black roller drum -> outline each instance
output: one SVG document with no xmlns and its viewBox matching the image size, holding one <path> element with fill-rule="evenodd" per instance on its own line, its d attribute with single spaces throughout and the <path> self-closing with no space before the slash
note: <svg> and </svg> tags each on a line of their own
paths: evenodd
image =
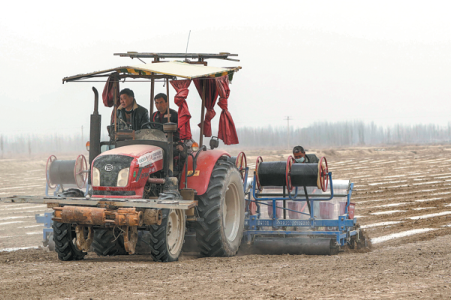
<svg viewBox="0 0 451 300">
<path fill-rule="evenodd" d="M 318 174 L 318 163 L 293 163 L 291 170 L 291 182 L 292 186 L 317 186 Z"/>
<path fill-rule="evenodd" d="M 286 172 L 286 162 L 276 161 L 278 162 L 263 162 L 259 164 L 258 169 L 258 176 L 261 186 L 285 186 L 286 184 L 285 176 Z"/>
<path fill-rule="evenodd" d="M 277 161 L 279 162 L 263 162 L 259 164 L 258 169 L 258 176 L 261 186 L 286 186 L 286 162 Z M 318 163 L 293 163 L 291 171 L 291 178 L 292 186 L 317 186 L 318 174 Z"/>
</svg>

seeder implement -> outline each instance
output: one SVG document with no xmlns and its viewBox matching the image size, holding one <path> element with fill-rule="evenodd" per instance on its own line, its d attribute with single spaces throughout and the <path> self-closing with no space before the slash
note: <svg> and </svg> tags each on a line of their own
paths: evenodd
<svg viewBox="0 0 451 300">
<path fill-rule="evenodd" d="M 353 184 L 348 180 L 332 180 L 332 172 L 328 171 L 327 161 L 323 156 L 318 163 L 300 163 L 296 164 L 290 156 L 287 162 L 263 162 L 262 158 L 258 156 L 252 181 L 248 186 L 245 225 L 243 241 L 250 252 L 270 254 L 298 254 L 327 255 L 336 254 L 345 246 L 353 247 L 365 245 L 365 239 L 358 228 L 357 221 L 354 217 L 354 204 L 350 202 L 353 188 Z M 267 212 L 262 208 L 267 207 Z"/>
</svg>

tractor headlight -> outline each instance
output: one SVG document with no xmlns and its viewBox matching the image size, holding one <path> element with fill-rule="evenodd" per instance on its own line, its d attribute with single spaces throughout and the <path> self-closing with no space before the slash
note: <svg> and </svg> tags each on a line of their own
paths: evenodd
<svg viewBox="0 0 451 300">
<path fill-rule="evenodd" d="M 92 172 L 92 186 L 100 186 L 100 172 L 97 168 L 93 167 Z"/>
<path fill-rule="evenodd" d="M 130 168 L 127 168 L 123 169 L 119 172 L 117 182 L 117 187 L 123 187 L 127 186 L 129 177 L 129 172 Z"/>
</svg>

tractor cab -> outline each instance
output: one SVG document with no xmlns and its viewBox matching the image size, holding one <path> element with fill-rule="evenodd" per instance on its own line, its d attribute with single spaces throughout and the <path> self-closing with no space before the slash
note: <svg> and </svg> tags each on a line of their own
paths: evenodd
<svg viewBox="0 0 451 300">
<path fill-rule="evenodd" d="M 214 109 L 216 104 L 222 110 L 219 120 L 219 131 L 217 135 L 226 145 L 237 144 L 238 139 L 233 120 L 227 106 L 228 97 L 230 92 L 229 83 L 235 74 L 241 67 L 233 67 L 221 68 L 208 66 L 207 59 L 239 60 L 231 58 L 238 55 L 227 53 L 212 54 L 200 53 L 146 53 L 129 52 L 114 54 L 119 56 L 139 59 L 143 64 L 122 66 L 105 70 L 71 76 L 63 78 L 63 83 L 70 82 L 89 82 L 104 77 L 106 84 L 102 94 L 103 105 L 113 108 L 111 122 L 107 127 L 110 141 L 100 141 L 101 123 L 101 117 L 98 112 L 99 103 L 97 90 L 93 88 L 95 96 L 94 112 L 91 116 L 89 151 L 89 164 L 92 165 L 96 157 L 104 151 L 135 144 L 146 144 L 162 148 L 165 156 L 164 177 L 176 177 L 179 182 L 183 178 L 185 187 L 189 185 L 189 173 L 197 174 L 190 166 L 196 166 L 201 151 L 207 150 L 203 143 L 203 137 L 212 137 L 211 122 L 215 115 Z M 177 123 L 168 123 L 162 124 L 151 121 L 144 124 L 137 130 L 133 130 L 117 117 L 117 112 L 119 105 L 119 84 L 128 80 L 147 82 L 150 86 L 150 100 L 149 110 L 151 118 L 154 112 L 155 82 L 164 82 L 168 99 L 167 115 L 169 115 L 169 99 L 173 98 L 177 107 L 170 107 L 178 111 L 178 118 Z M 193 143 L 190 122 L 191 115 L 186 100 L 190 86 L 195 88 L 202 100 L 199 143 Z M 175 89 L 176 93 L 171 96 L 169 84 Z M 177 131 L 180 140 L 174 142 L 174 135 Z M 152 59 L 146 64 L 143 59 Z M 218 157 L 224 155 L 218 151 Z"/>
</svg>

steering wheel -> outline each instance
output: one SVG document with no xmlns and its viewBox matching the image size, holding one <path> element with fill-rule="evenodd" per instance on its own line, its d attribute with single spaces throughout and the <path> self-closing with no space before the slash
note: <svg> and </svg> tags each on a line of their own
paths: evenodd
<svg viewBox="0 0 451 300">
<path fill-rule="evenodd" d="M 152 122 L 146 122 L 141 125 L 141 129 L 143 129 L 143 127 L 147 126 L 149 126 L 145 128 L 147 129 L 156 129 L 163 130 L 163 125 L 162 123 Z"/>
</svg>

